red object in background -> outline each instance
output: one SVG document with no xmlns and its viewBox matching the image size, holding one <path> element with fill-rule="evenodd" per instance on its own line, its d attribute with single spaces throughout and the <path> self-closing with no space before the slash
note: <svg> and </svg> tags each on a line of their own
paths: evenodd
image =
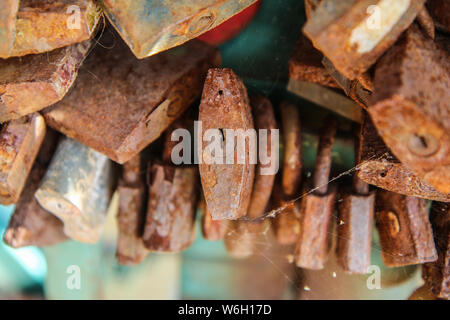
<svg viewBox="0 0 450 320">
<path fill-rule="evenodd" d="M 253 18 L 256 14 L 261 4 L 262 0 L 258 0 L 258 1 L 213 29 L 205 33 L 198 37 L 198 39 L 212 45 L 219 45 L 229 40 L 235 36 L 243 30 Z"/>
</svg>

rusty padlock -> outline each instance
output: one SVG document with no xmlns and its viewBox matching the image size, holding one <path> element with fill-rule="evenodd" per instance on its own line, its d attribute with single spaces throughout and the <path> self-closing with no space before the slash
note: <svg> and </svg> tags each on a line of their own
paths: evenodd
<svg viewBox="0 0 450 320">
<path fill-rule="evenodd" d="M 4 241 L 12 247 L 17 248 L 27 246 L 46 246 L 56 244 L 66 240 L 67 238 L 63 231 L 63 223 L 55 216 L 41 207 L 35 198 L 34 194 L 38 187 L 44 175 L 54 151 L 58 137 L 55 131 L 48 130 L 36 160 L 27 179 L 26 184 L 14 211 L 4 236 Z"/>
<path fill-rule="evenodd" d="M 391 152 L 378 134 L 369 116 L 365 112 L 360 139 L 361 141 L 361 160 L 357 169 L 357 174 L 360 179 L 368 183 L 387 190 L 405 195 L 446 202 L 450 202 L 450 194 L 441 192 L 429 185 L 402 164 Z"/>
<path fill-rule="evenodd" d="M 189 166 L 175 166 L 168 164 L 155 163 L 148 167 L 150 180 L 148 205 L 143 237 L 146 248 L 152 251 L 167 252 L 178 252 L 183 250 L 190 246 L 195 238 L 195 213 L 197 201 L 196 197 L 198 190 L 198 171 L 197 167 Z"/>
<path fill-rule="evenodd" d="M 119 264 L 128 265 L 138 264 L 143 261 L 149 252 L 145 247 L 142 239 L 145 220 L 145 207 L 146 191 L 145 184 L 143 180 L 143 171 L 140 154 L 124 164 L 122 168 L 122 173 L 118 183 L 119 203 L 119 207 L 117 219 L 119 229 L 118 233 L 116 253 L 116 257 Z"/>
<path fill-rule="evenodd" d="M 140 59 L 153 55 L 179 45 L 198 36 L 211 29 L 253 4 L 257 0 L 180 0 L 176 1 L 166 0 L 135 0 L 131 2 L 127 0 L 101 0 L 102 6 L 110 22 L 118 31 L 135 55 Z"/>
<path fill-rule="evenodd" d="M 401 195 L 389 191 L 378 189 L 376 199 L 376 224 L 379 234 L 382 251 L 381 253 L 384 264 L 390 267 L 395 267 L 436 261 L 437 257 L 431 226 L 428 217 L 425 200 L 420 198 Z"/>
<path fill-rule="evenodd" d="M 332 217 L 335 203 L 336 191 L 333 186 L 328 187 L 332 160 L 332 148 L 337 128 L 337 120 L 330 116 L 325 119 L 320 135 L 315 165 L 313 175 L 312 189 L 308 191 L 305 187 L 305 193 L 301 200 L 300 215 L 300 230 L 295 253 L 295 262 L 298 267 L 316 270 L 323 269 L 327 258 L 330 245 L 329 231 L 332 225 Z"/>
<path fill-rule="evenodd" d="M 245 86 L 231 69 L 209 69 L 205 82 L 199 112 L 199 121 L 203 127 L 197 137 L 197 150 L 202 187 L 206 202 L 213 219 L 227 219 L 234 220 L 246 215 L 250 201 L 254 177 L 255 164 L 251 163 L 251 150 L 251 143 L 244 143 L 240 148 L 237 144 L 242 137 L 239 132 L 245 133 L 254 128 L 250 105 Z M 208 145 L 202 146 L 205 139 L 210 141 Z"/>
<path fill-rule="evenodd" d="M 0 6 L 0 44 L 0 58 L 6 58 L 40 53 L 49 51 L 87 40 L 93 36 L 97 25 L 102 15 L 101 11 L 94 0 L 72 0 L 40 1 L 24 0 L 20 1 L 16 0 L 5 0 Z"/>
<path fill-rule="evenodd" d="M 321 2 L 308 20 L 303 30 L 306 35 L 311 39 L 315 47 L 324 54 L 345 77 L 353 80 L 368 70 L 378 59 L 397 39 L 408 27 L 414 20 L 424 4 L 426 0 L 400 0 L 393 2 L 389 0 L 371 0 L 351 1 L 329 0 Z"/>
<path fill-rule="evenodd" d="M 348 273 L 357 274 L 365 274 L 370 266 L 372 234 L 375 204 L 375 192 L 369 192 L 369 185 L 363 181 L 359 179 L 355 172 L 353 179 L 353 183 L 351 192 L 343 192 L 342 199 L 338 206 L 339 210 L 339 222 L 337 228 L 338 233 L 336 250 L 339 265 Z M 355 139 L 355 164 L 357 165 L 360 161 L 360 132 L 359 132 Z"/>
<path fill-rule="evenodd" d="M 4 205 L 12 204 L 17 202 L 19 198 L 33 164 L 45 135 L 46 131 L 46 126 L 43 118 L 38 112 L 15 120 L 12 120 L 2 126 L 0 133 L 0 152 L 1 156 L 0 165 L 0 203 Z"/>
<path fill-rule="evenodd" d="M 87 55 L 92 42 L 89 40 L 75 44 L 43 54 L 29 55 L 18 58 L 12 58 L 5 60 L 0 59 L 0 121 L 2 122 L 17 118 L 42 109 L 53 104 L 62 99 L 74 82 L 77 76 L 78 70 L 84 59 Z"/>
<path fill-rule="evenodd" d="M 60 142 L 48 169 L 35 195 L 36 199 L 42 207 L 62 220 L 64 224 L 64 233 L 71 238 L 80 242 L 93 243 L 97 242 L 100 237 L 114 185 L 114 178 L 113 163 L 105 156 L 69 138 L 64 138 Z"/>
<path fill-rule="evenodd" d="M 299 195 L 301 184 L 303 164 L 302 159 L 301 122 L 298 107 L 288 102 L 281 102 L 280 107 L 283 134 L 284 152 L 281 182 L 281 187 L 275 186 L 273 197 L 273 207 L 278 208 L 282 207 L 285 208 L 272 219 L 272 225 L 275 236 L 278 243 L 286 245 L 295 243 L 298 239 L 299 227 L 299 220 L 298 222 L 299 213 L 298 206 L 289 202 Z"/>
<path fill-rule="evenodd" d="M 435 262 L 423 264 L 423 277 L 427 285 L 431 287 L 432 291 L 438 298 L 450 300 L 450 205 L 447 203 L 434 202 L 431 208 L 430 215 L 430 221 L 432 225 L 434 237 L 438 258 Z"/>
<path fill-rule="evenodd" d="M 272 135 L 272 130 L 277 130 L 277 125 L 272 105 L 268 99 L 260 95 L 251 97 L 252 113 L 255 127 L 261 134 L 259 137 L 258 149 L 260 155 L 264 154 L 265 159 L 259 159 L 255 172 L 255 177 L 250 202 L 246 215 L 242 220 L 232 221 L 229 225 L 229 229 L 225 236 L 225 245 L 229 253 L 234 257 L 243 258 L 251 255 L 258 251 L 264 241 L 265 234 L 270 228 L 270 222 L 263 217 L 271 196 L 275 178 L 278 167 L 278 141 L 275 141 L 279 135 Z"/>
<path fill-rule="evenodd" d="M 428 37 L 414 24 L 408 30 L 377 64 L 375 76 L 375 89 L 373 99 L 373 105 L 369 107 L 369 112 L 380 135 L 392 152 L 403 164 L 435 189 L 450 195 L 450 90 L 450 54 L 444 50 Z"/>
<path fill-rule="evenodd" d="M 71 92 L 61 102 L 43 111 L 48 125 L 70 137 L 77 140 L 102 153 L 118 163 L 123 163 L 132 158 L 153 141 L 199 97 L 207 69 L 218 63 L 219 55 L 216 49 L 199 41 L 190 42 L 185 45 L 141 61 L 137 60 L 122 41 L 111 36 L 100 39 L 106 46 L 97 46 L 86 61 Z M 109 80 L 105 82 L 99 79 L 107 75 Z"/>
</svg>

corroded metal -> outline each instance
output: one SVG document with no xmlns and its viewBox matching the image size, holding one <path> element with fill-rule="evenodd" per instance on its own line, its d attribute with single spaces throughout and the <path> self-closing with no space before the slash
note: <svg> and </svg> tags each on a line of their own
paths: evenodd
<svg viewBox="0 0 450 320">
<path fill-rule="evenodd" d="M 322 0 L 304 0 L 304 4 L 306 17 L 308 20 L 312 14 L 317 8 L 320 4 Z"/>
<path fill-rule="evenodd" d="M 153 141 L 199 97 L 207 69 L 218 62 L 219 57 L 216 49 L 198 41 L 194 41 L 147 59 L 140 61 L 135 58 L 123 42 L 117 39 L 101 38 L 102 45 L 96 47 L 86 61 L 71 92 L 60 102 L 44 111 L 44 116 L 50 126 L 100 152 L 119 163 L 124 163 L 136 155 Z M 109 75 L 107 81 L 101 80 L 105 75 Z"/>
<path fill-rule="evenodd" d="M 289 78 L 297 80 L 315 83 L 327 87 L 338 88 L 336 81 L 331 76 L 321 63 L 323 56 L 318 50 L 314 48 L 310 40 L 302 34 L 298 40 L 295 48 L 289 63 Z"/>
<path fill-rule="evenodd" d="M 143 171 L 140 156 L 138 155 L 123 165 L 121 178 L 119 180 L 118 192 L 119 194 L 119 206 L 117 218 L 118 226 L 118 233 L 116 253 L 116 257 L 119 264 L 128 265 L 138 264 L 148 255 L 149 251 L 145 248 L 142 236 L 143 232 L 143 228 L 145 221 L 145 196 L 146 190 L 143 178 Z"/>
<path fill-rule="evenodd" d="M 303 81 L 299 81 L 291 78 L 288 83 L 287 90 L 292 93 L 314 103 L 335 113 L 351 120 L 352 121 L 360 123 L 362 122 L 362 110 L 359 105 L 344 95 L 336 92 L 335 91 L 316 84 Z"/>
<path fill-rule="evenodd" d="M 380 135 L 397 158 L 408 168 L 427 183 L 443 193 L 450 194 L 450 89 L 450 54 L 441 48 L 421 31 L 417 25 L 413 25 L 379 62 L 376 69 L 373 104 L 368 110 Z"/>
<path fill-rule="evenodd" d="M 175 1 L 169 0 L 100 0 L 107 17 L 137 57 L 144 58 L 179 45 L 198 36 L 220 24 L 229 18 L 256 2 L 256 0 L 179 0 Z"/>
<path fill-rule="evenodd" d="M 262 173 L 262 170 L 270 168 L 274 168 L 277 166 L 270 161 L 278 157 L 279 150 L 272 147 L 278 146 L 278 143 L 274 143 L 272 140 L 271 130 L 277 129 L 277 125 L 272 105 L 270 101 L 266 97 L 259 95 L 251 97 L 251 103 L 255 129 L 260 130 L 267 130 L 267 135 L 266 154 L 269 158 L 267 163 L 262 163 L 260 158 L 257 164 L 255 171 L 255 175 L 251 197 L 250 203 L 248 208 L 246 217 L 250 219 L 257 219 L 263 215 L 270 200 L 275 179 L 275 168 L 273 174 Z M 277 157 L 272 157 L 275 153 Z"/>
<path fill-rule="evenodd" d="M 269 162 L 263 164 L 259 158 L 256 168 L 250 203 L 244 220 L 232 221 L 225 236 L 225 245 L 228 252 L 231 256 L 238 258 L 244 258 L 250 256 L 258 251 L 264 243 L 265 232 L 269 231 L 270 225 L 269 219 L 260 219 L 264 214 L 272 193 L 275 177 L 275 171 L 271 174 L 263 174 L 262 170 L 269 168 L 275 168 L 276 164 Z M 276 129 L 277 126 L 272 105 L 268 99 L 260 95 L 251 97 L 251 103 L 255 129 L 260 130 L 267 130 L 267 145 L 261 147 L 266 149 L 267 155 L 273 161 L 272 155 L 279 151 L 273 147 L 278 146 L 278 143 L 272 145 L 272 137 L 270 131 Z"/>
<path fill-rule="evenodd" d="M 279 208 L 283 208 L 271 221 L 272 225 L 272 229 L 276 240 L 279 244 L 284 245 L 289 245 L 294 244 L 298 240 L 300 229 L 300 223 L 299 219 L 300 215 L 300 210 L 299 206 L 286 196 L 280 186 L 274 185 L 274 191 L 272 197 L 272 207 L 276 209 Z"/>
<path fill-rule="evenodd" d="M 450 2 L 447 0 L 427 0 L 427 7 L 435 22 L 438 28 L 446 32 L 450 32 Z"/>
<path fill-rule="evenodd" d="M 83 61 L 86 56 L 91 45 L 91 41 L 89 40 L 81 43 L 72 45 L 43 54 L 33 55 L 17 58 L 12 58 L 5 60 L 0 60 L 0 122 L 18 118 L 25 115 L 42 109 L 53 104 L 62 99 L 74 82 L 77 76 L 78 70 Z"/>
<path fill-rule="evenodd" d="M 450 300 L 450 206 L 446 203 L 435 202 L 431 208 L 430 217 L 430 221 L 432 225 L 435 243 L 438 255 L 438 260 L 432 263 L 423 264 L 423 277 L 427 285 L 431 287 L 432 291 L 438 298 Z"/>
<path fill-rule="evenodd" d="M 211 215 L 208 209 L 204 198 L 202 198 L 199 206 L 201 213 L 201 229 L 203 237 L 207 240 L 212 241 L 219 241 L 224 239 L 225 235 L 228 231 L 230 222 L 229 220 L 213 220 Z"/>
<path fill-rule="evenodd" d="M 46 126 L 43 118 L 38 112 L 19 119 L 13 120 L 7 123 L 1 128 L 0 135 L 0 203 L 4 205 L 8 205 L 17 202 L 19 198 L 33 164 L 45 135 L 46 131 Z"/>
<path fill-rule="evenodd" d="M 446 202 L 450 202 L 450 194 L 441 192 L 432 187 L 406 167 L 392 154 L 378 134 L 372 122 L 366 113 L 362 129 L 360 139 L 361 140 L 360 149 L 361 160 L 357 168 L 357 176 L 362 180 L 368 183 L 387 190 L 405 195 Z"/>
<path fill-rule="evenodd" d="M 435 39 L 435 25 L 433 19 L 430 15 L 426 7 L 424 6 L 418 13 L 417 17 L 417 21 L 420 25 L 421 27 L 431 39 Z M 450 10 L 450 5 L 448 9 Z"/>
<path fill-rule="evenodd" d="M 55 132 L 48 131 L 43 142 L 37 158 L 29 175 L 22 194 L 17 204 L 6 231 L 5 230 L 4 239 L 5 243 L 15 248 L 27 246 L 46 246 L 56 244 L 66 240 L 67 238 L 63 231 L 63 223 L 55 216 L 41 207 L 35 198 L 34 194 L 38 187 L 44 175 L 54 151 L 57 137 Z"/>
<path fill-rule="evenodd" d="M 64 138 L 59 144 L 55 154 L 38 190 L 36 191 L 35 196 L 41 206 L 62 220 L 64 224 L 64 233 L 71 238 L 81 242 L 93 243 L 97 242 L 100 236 L 112 193 L 114 179 L 113 164 L 107 157 L 69 138 Z"/>
<path fill-rule="evenodd" d="M 370 68 L 377 60 L 397 39 L 401 34 L 414 20 L 424 4 L 426 0 L 397 0 L 393 2 L 389 0 L 361 0 L 355 1 L 329 0 L 321 3 L 307 22 L 303 30 L 317 48 L 334 64 L 337 69 L 352 81 Z"/>
<path fill-rule="evenodd" d="M 329 187 L 329 178 L 331 167 L 331 152 L 337 128 L 337 119 L 328 116 L 325 120 L 321 131 L 312 181 L 312 185 L 313 189 L 305 189 L 305 193 L 301 200 L 300 215 L 300 230 L 295 253 L 295 262 L 298 267 L 317 270 L 323 268 L 328 256 L 330 242 L 328 234 L 332 224 L 331 218 L 334 208 L 336 193 L 334 186 Z"/>
<path fill-rule="evenodd" d="M 178 252 L 183 250 L 190 246 L 195 238 L 195 213 L 197 200 L 198 184 L 198 169 L 195 167 L 177 167 L 169 165 L 163 165 L 156 163 L 151 166 L 148 207 L 143 237 L 146 248 L 152 251 L 171 252 Z"/>
<path fill-rule="evenodd" d="M 248 142 L 242 149 L 244 160 L 242 164 L 238 163 L 236 148 L 231 148 L 230 158 L 234 164 L 226 164 L 226 152 L 222 151 L 222 155 L 215 155 L 207 146 L 214 142 L 210 140 L 210 143 L 197 150 L 200 163 L 199 167 L 203 191 L 208 207 L 213 219 L 236 219 L 246 215 L 250 201 L 254 177 L 255 165 L 250 163 L 250 147 Z M 244 131 L 254 128 L 250 105 L 245 86 L 231 69 L 210 69 L 205 82 L 200 106 L 199 119 L 202 124 L 202 132 L 210 131 L 219 134 L 221 128 L 226 134 L 226 129 L 236 130 L 240 129 Z M 203 133 L 197 136 L 199 146 L 203 145 Z M 237 145 L 236 139 L 227 145 Z M 223 137 L 223 145 L 228 144 Z M 216 163 L 220 161 L 224 164 Z"/>
<path fill-rule="evenodd" d="M 0 58 L 5 58 L 45 52 L 87 40 L 92 37 L 94 33 L 101 16 L 101 11 L 93 0 L 67 0 L 45 1 L 22 0 L 17 11 L 17 5 L 20 1 L 13 1 L 7 0 L 2 2 L 0 9 L 0 19 L 5 15 L 5 19 L 1 19 L 0 34 Z"/>
<path fill-rule="evenodd" d="M 428 217 L 425 200 L 420 198 L 405 196 L 385 190 L 378 190 L 376 200 L 376 223 L 380 238 L 380 242 L 382 249 L 381 254 L 384 262 L 388 267 L 393 267 L 432 262 L 438 258 L 433 239 L 433 234 Z"/>
<path fill-rule="evenodd" d="M 284 193 L 289 197 L 296 196 L 300 189 L 302 174 L 302 170 L 303 166 L 302 157 L 301 128 L 300 116 L 298 107 L 288 102 L 283 102 L 280 106 L 284 144 L 284 156 L 282 172 L 282 188 Z"/>
<path fill-rule="evenodd" d="M 340 266 L 347 272 L 355 274 L 365 274 L 370 266 L 372 234 L 375 202 L 375 192 L 369 192 L 369 188 L 368 184 L 358 178 L 356 173 L 353 178 L 353 190 L 350 191 L 346 190 L 342 193 L 342 199 L 338 206 L 339 210 L 339 221 L 337 227 L 338 234 L 337 241 L 337 260 Z M 359 134 L 355 140 L 355 164 L 358 164 L 360 160 L 359 151 Z"/>
</svg>

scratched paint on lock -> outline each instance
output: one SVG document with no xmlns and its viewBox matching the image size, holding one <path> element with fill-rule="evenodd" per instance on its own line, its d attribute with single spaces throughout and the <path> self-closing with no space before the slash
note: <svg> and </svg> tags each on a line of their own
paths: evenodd
<svg viewBox="0 0 450 320">
<path fill-rule="evenodd" d="M 411 0 L 398 0 L 394 1 L 390 0 L 381 0 L 378 4 L 372 7 L 373 10 L 369 10 L 368 6 L 368 13 L 372 11 L 370 15 L 359 24 L 352 32 L 350 39 L 350 44 L 358 46 L 358 53 L 366 53 L 372 51 L 392 29 L 407 11 L 409 9 Z"/>
</svg>

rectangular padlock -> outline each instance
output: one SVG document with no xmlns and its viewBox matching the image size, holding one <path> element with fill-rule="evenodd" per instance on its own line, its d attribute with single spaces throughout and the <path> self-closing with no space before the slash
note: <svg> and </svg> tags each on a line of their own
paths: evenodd
<svg viewBox="0 0 450 320">
<path fill-rule="evenodd" d="M 118 39 L 101 38 L 102 45 L 96 46 L 86 61 L 71 92 L 61 102 L 43 111 L 48 125 L 70 137 L 104 154 L 118 163 L 123 163 L 132 158 L 153 141 L 199 97 L 207 69 L 217 63 L 219 58 L 217 49 L 198 41 L 194 41 L 147 59 L 139 61 L 132 54 L 123 42 Z M 108 81 L 102 81 L 101 77 L 108 77 Z"/>
<path fill-rule="evenodd" d="M 37 158 L 29 175 L 25 186 L 14 211 L 4 235 L 4 241 L 12 247 L 17 248 L 27 246 L 47 246 L 56 244 L 66 240 L 67 238 L 63 231 L 63 223 L 55 216 L 41 207 L 35 198 L 34 194 L 38 187 L 44 175 L 54 151 L 56 143 L 58 137 L 54 131 L 48 131 L 43 142 Z"/>
<path fill-rule="evenodd" d="M 419 197 L 437 201 L 450 202 L 450 194 L 445 193 L 438 191 L 408 169 L 394 156 L 378 134 L 369 116 L 365 113 L 360 140 L 361 140 L 360 147 L 361 160 L 356 169 L 358 177 L 369 184 L 394 192 L 405 195 Z"/>
<path fill-rule="evenodd" d="M 437 261 L 430 263 L 423 264 L 423 277 L 427 285 L 431 287 L 432 291 L 438 298 L 450 300 L 450 205 L 447 203 L 434 202 L 431 209 L 430 216 L 430 221 L 432 225 L 435 243 L 438 255 Z"/>
<path fill-rule="evenodd" d="M 169 0 L 135 0 L 131 2 L 127 0 L 101 0 L 101 4 L 108 19 L 120 34 L 137 58 L 141 59 L 153 55 L 184 43 L 215 27 L 257 1 L 255 0 L 179 0 L 175 1 Z"/>
<path fill-rule="evenodd" d="M 295 262 L 298 267 L 309 269 L 318 270 L 323 269 L 328 256 L 331 242 L 329 235 L 332 225 L 332 218 L 334 209 L 336 194 L 336 190 L 333 185 L 329 186 L 329 178 L 331 169 L 332 157 L 332 148 L 337 127 L 337 120 L 332 117 L 327 117 L 324 122 L 320 135 L 311 188 L 304 187 L 304 194 L 301 200 L 300 213 L 300 228 L 299 235 L 295 252 Z"/>
<path fill-rule="evenodd" d="M 143 180 L 143 170 L 140 156 L 138 155 L 127 162 L 123 165 L 118 187 L 119 199 L 119 205 L 117 218 L 118 226 L 118 233 L 116 253 L 116 257 L 119 264 L 126 265 L 131 265 L 138 264 L 143 261 L 149 252 L 145 247 L 142 236 L 144 227 L 146 210 L 145 204 L 146 196 L 145 198 L 146 191 L 145 184 Z"/>
<path fill-rule="evenodd" d="M 421 198 L 406 196 L 381 189 L 377 191 L 376 202 L 376 224 L 380 238 L 381 250 L 381 254 L 384 264 L 390 267 L 395 267 L 432 262 L 438 258 L 433 238 L 433 234 L 428 217 L 425 200 Z"/>
<path fill-rule="evenodd" d="M 189 247 L 195 239 L 195 217 L 197 200 L 198 184 L 198 171 L 197 167 L 180 167 L 156 163 L 147 169 L 151 170 L 147 213 L 143 237 L 146 248 L 152 251 L 165 252 L 179 252 Z"/>
<path fill-rule="evenodd" d="M 76 44 L 72 45 L 43 54 L 29 55 L 23 57 L 0 60 L 0 122 L 11 120 L 40 110 L 55 103 L 63 98 L 76 79 L 79 67 L 87 55 L 92 42 L 89 40 Z"/>
<path fill-rule="evenodd" d="M 230 69 L 222 69 L 216 68 L 208 71 L 203 90 L 199 113 L 199 121 L 202 125 L 202 130 L 197 139 L 197 149 L 202 187 L 206 202 L 213 219 L 226 219 L 235 220 L 246 215 L 250 201 L 254 178 L 255 164 L 250 163 L 250 144 L 246 142 L 240 149 L 236 144 L 240 137 L 234 137 L 227 142 L 226 133 L 230 130 L 238 136 L 240 129 L 244 132 L 254 127 L 250 104 L 245 86 L 239 77 Z M 207 132 L 211 134 L 209 145 L 204 142 L 204 134 L 207 138 Z M 238 162 L 238 151 L 240 151 L 243 161 Z M 224 146 L 232 151 L 224 150 Z M 223 142 L 217 143 L 216 139 Z"/>
<path fill-rule="evenodd" d="M 353 179 L 352 190 L 341 190 L 341 199 L 338 206 L 339 216 L 337 227 L 338 232 L 336 253 L 338 263 L 346 272 L 354 274 L 366 274 L 371 263 L 371 252 L 372 234 L 375 204 L 375 192 L 369 192 L 369 185 L 365 182 L 359 179 L 355 172 Z M 360 132 L 355 139 L 355 164 L 357 165 L 360 161 L 359 149 L 360 141 Z M 360 131 L 362 127 L 355 131 Z"/>
<path fill-rule="evenodd" d="M 293 199 L 286 196 L 278 182 L 274 187 L 272 198 L 272 208 L 277 211 L 280 210 L 271 220 L 272 231 L 277 242 L 282 245 L 291 245 L 296 243 L 298 239 L 300 230 L 300 209 L 298 204 L 293 202 Z"/>
<path fill-rule="evenodd" d="M 113 163 L 105 156 L 72 139 L 64 138 L 60 142 L 48 169 L 35 195 L 36 199 L 42 207 L 62 220 L 64 224 L 64 233 L 69 237 L 80 242 L 93 243 L 97 242 L 100 237 L 114 185 L 114 178 Z"/>
<path fill-rule="evenodd" d="M 450 194 L 450 89 L 450 54 L 439 46 L 414 24 L 386 54 L 377 64 L 375 75 L 375 90 L 369 112 L 380 135 L 395 156 L 408 168 L 427 183 L 443 193 Z"/>
<path fill-rule="evenodd" d="M 7 0 L 5 4 L 2 3 L 1 12 L 0 17 L 6 16 L 4 21 L 2 18 L 2 22 L 5 26 L 0 28 L 0 58 L 6 58 L 46 52 L 90 39 L 94 34 L 97 25 L 102 15 L 101 9 L 99 8 L 94 0 L 71 0 L 39 1 L 29 0 L 15 1 Z"/>
<path fill-rule="evenodd" d="M 426 0 L 352 0 L 348 1 L 336 0 L 328 0 L 321 3 L 313 13 L 303 29 L 305 34 L 311 39 L 315 47 L 327 57 L 341 73 L 351 80 L 355 79 L 370 68 L 378 59 L 398 38 L 409 26 L 414 20 L 424 4 Z"/>
<path fill-rule="evenodd" d="M 0 131 L 0 152 L 1 156 L 0 167 L 0 203 L 4 205 L 12 204 L 17 202 L 21 194 L 29 173 L 32 167 L 46 132 L 46 128 L 44 119 L 39 113 L 35 113 L 9 122 L 3 125 Z"/>
</svg>

